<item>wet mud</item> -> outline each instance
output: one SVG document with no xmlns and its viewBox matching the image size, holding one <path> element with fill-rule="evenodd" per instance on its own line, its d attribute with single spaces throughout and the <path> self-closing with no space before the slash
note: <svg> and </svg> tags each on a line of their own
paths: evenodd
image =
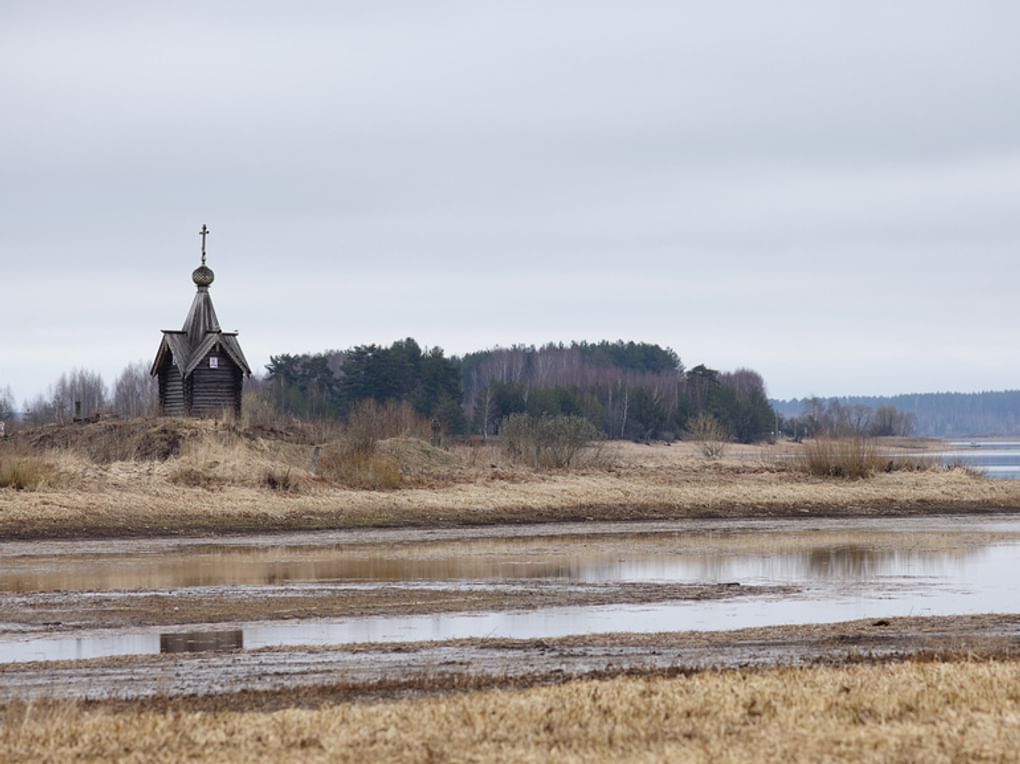
<svg viewBox="0 0 1020 764">
<path fill-rule="evenodd" d="M 677 673 L 720 668 L 753 668 L 780 665 L 836 664 L 930 656 L 980 658 L 1020 657 L 1020 615 L 987 615 L 967 617 L 874 619 L 827 625 L 773 627 L 724 632 L 647 634 L 606 634 L 548 640 L 482 640 L 246 651 L 236 648 L 237 632 L 182 634 L 160 655 L 0 666 L 0 701 L 52 698 L 107 700 L 184 698 L 190 702 L 216 696 L 215 707 L 272 705 L 274 695 L 283 703 L 435 693 L 471 687 L 557 682 L 587 676 L 644 673 Z M 188 640 L 205 639 L 200 652 L 188 652 Z"/>
<path fill-rule="evenodd" d="M 299 620 L 423 615 L 504 610 L 522 612 L 544 608 L 591 607 L 610 605 L 733 599 L 737 597 L 793 594 L 796 587 L 742 585 L 736 582 L 715 584 L 585 583 L 568 584 L 539 581 L 525 585 L 498 583 L 484 585 L 384 585 L 372 587 L 333 585 L 215 588 L 193 591 L 84 593 L 80 592 L 39 593 L 0 599 L 0 637 L 46 635 L 85 630 L 247 622 L 273 620 Z"/>
<path fill-rule="evenodd" d="M 585 523 L 461 529 L 341 531 L 274 535 L 69 542 L 45 541 L 0 543 L 0 697 L 134 698 L 289 692 L 326 686 L 356 694 L 415 692 L 508 681 L 554 681 L 558 678 L 624 671 L 673 671 L 904 656 L 926 653 L 1012 655 L 1020 648 L 1020 581 L 1020 518 L 959 516 L 955 517 Z"/>
</svg>

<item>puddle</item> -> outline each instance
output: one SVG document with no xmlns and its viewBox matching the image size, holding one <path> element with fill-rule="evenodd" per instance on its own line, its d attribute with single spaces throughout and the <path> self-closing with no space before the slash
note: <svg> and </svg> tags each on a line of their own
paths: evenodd
<svg viewBox="0 0 1020 764">
<path fill-rule="evenodd" d="M 10 602 L 30 602 L 34 592 L 174 589 L 185 593 L 195 587 L 257 585 L 271 589 L 285 582 L 335 582 L 414 587 L 437 585 L 480 587 L 547 580 L 564 583 L 736 583 L 799 587 L 798 595 L 747 596 L 735 599 L 552 608 L 523 611 L 246 623 L 216 630 L 139 629 L 129 632 L 82 632 L 41 637 L 0 639 L 0 663 L 265 647 L 497 637 L 525 639 L 620 631 L 720 630 L 772 625 L 819 623 L 874 617 L 1016 612 L 1020 597 L 1020 519 L 901 518 L 877 521 L 776 521 L 738 524 L 722 521 L 627 526 L 632 532 L 572 533 L 513 529 L 514 537 L 447 538 L 419 543 L 375 543 L 358 546 L 333 542 L 316 545 L 314 534 L 302 537 L 310 543 L 270 546 L 188 547 L 189 542 L 141 553 L 124 541 L 120 550 L 107 555 L 63 553 L 46 555 L 0 554 L 0 588 Z"/>
</svg>

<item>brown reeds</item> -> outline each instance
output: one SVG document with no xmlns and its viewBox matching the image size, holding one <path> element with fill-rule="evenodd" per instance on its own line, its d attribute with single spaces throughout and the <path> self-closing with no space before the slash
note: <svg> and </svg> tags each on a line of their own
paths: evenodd
<svg viewBox="0 0 1020 764">
<path fill-rule="evenodd" d="M 806 441 L 797 463 L 801 470 L 812 476 L 851 479 L 862 479 L 884 472 L 936 471 L 950 469 L 931 459 L 927 459 L 920 455 L 909 456 L 887 453 L 875 439 L 864 437 L 850 438 L 820 438 Z M 972 471 L 973 476 L 980 474 Z"/>
<path fill-rule="evenodd" d="M 860 438 L 818 438 L 805 443 L 800 462 L 802 469 L 813 476 L 858 479 L 869 477 L 881 468 L 881 459 L 876 444 L 871 439 Z"/>
</svg>

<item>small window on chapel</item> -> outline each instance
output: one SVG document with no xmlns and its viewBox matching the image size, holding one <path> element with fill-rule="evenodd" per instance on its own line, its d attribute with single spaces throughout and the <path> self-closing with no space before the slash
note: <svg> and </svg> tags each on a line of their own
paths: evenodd
<svg viewBox="0 0 1020 764">
<path fill-rule="evenodd" d="M 215 369 L 218 368 L 218 363 L 219 359 L 215 356 L 209 356 L 209 368 Z"/>
</svg>

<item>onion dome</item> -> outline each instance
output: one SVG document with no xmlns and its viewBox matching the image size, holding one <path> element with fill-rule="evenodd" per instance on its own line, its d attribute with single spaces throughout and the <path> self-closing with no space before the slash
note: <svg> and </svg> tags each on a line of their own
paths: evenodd
<svg viewBox="0 0 1020 764">
<path fill-rule="evenodd" d="M 199 288 L 208 287 L 214 280 L 214 272 L 203 263 L 201 266 L 193 271 L 192 276 L 192 280 Z"/>
</svg>

